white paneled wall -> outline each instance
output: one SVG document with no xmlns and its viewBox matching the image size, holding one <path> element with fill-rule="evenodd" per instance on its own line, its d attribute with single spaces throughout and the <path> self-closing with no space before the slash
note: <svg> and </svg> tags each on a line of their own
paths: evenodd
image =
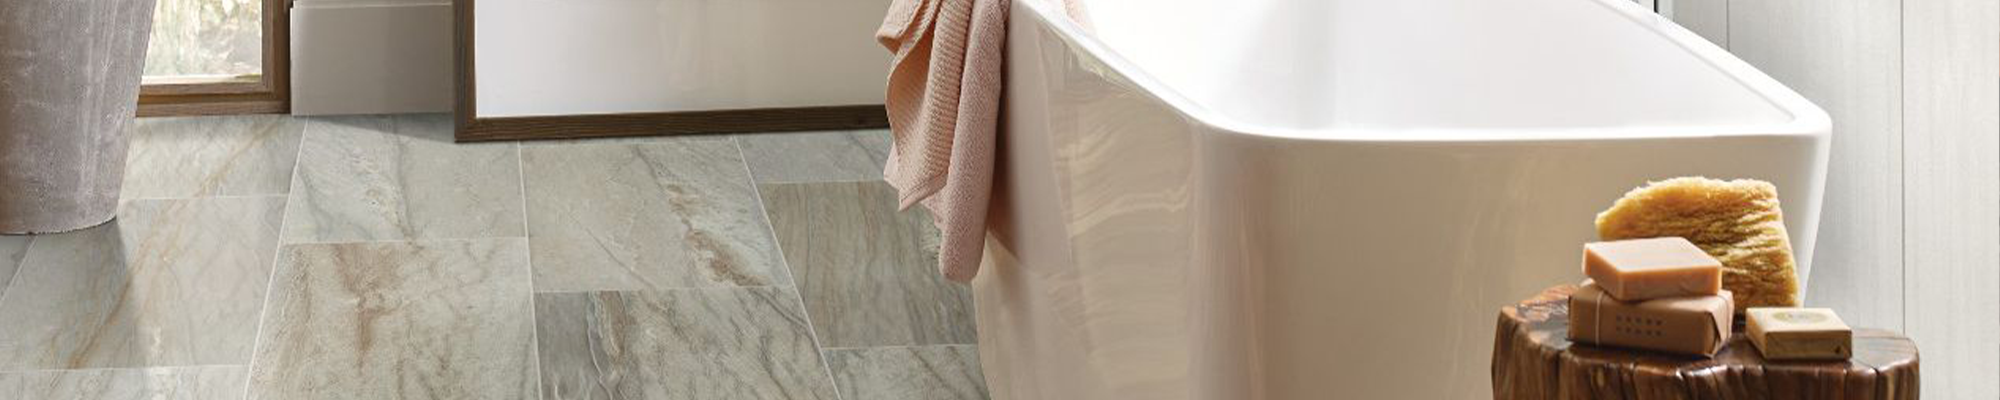
<svg viewBox="0 0 2000 400">
<path fill-rule="evenodd" d="M 1818 248 L 1807 299 L 1810 304 L 1836 308 L 1850 324 L 1903 331 L 1903 231 L 1900 227 L 1904 210 L 1902 153 L 1900 40 L 1898 19 L 1899 0 L 1735 0 L 1727 15 L 1729 48 L 1740 57 L 1800 92 L 1834 116 L 1834 141 L 1819 240 L 1830 245 Z"/>
<path fill-rule="evenodd" d="M 1945 399 L 1995 399 L 2000 397 L 2000 293 L 2000 267 L 1995 266 L 2000 250 L 2000 188 L 2000 88 L 2000 10 L 1995 0 L 1904 0 L 1903 9 L 1905 188 L 1905 328 L 1922 348 L 1927 384 L 1925 394 Z"/>
<path fill-rule="evenodd" d="M 1983 0 L 1677 0 L 1670 7 L 1676 20 L 1727 48 L 1824 107 L 1834 119 L 1835 139 L 1808 304 L 1837 308 L 1852 325 L 1900 330 L 1916 339 L 1923 356 L 1923 391 L 1926 397 L 1948 399 L 2000 399 L 2000 288 L 2000 179 L 2000 1 Z"/>
</svg>

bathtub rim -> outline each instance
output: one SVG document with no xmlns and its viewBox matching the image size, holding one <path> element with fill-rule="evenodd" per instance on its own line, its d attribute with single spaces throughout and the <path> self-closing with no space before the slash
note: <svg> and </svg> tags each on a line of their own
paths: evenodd
<svg viewBox="0 0 2000 400">
<path fill-rule="evenodd" d="M 1582 0 L 1608 9 L 1662 37 L 1792 117 L 1788 122 L 1765 124 L 1735 124 L 1671 127 L 1613 126 L 1591 127 L 1429 128 L 1330 128 L 1304 129 L 1267 126 L 1248 122 L 1210 110 L 1165 84 L 1126 59 L 1068 17 L 1067 12 L 1050 2 L 1063 0 L 1016 0 L 1017 7 L 1025 7 L 1040 25 L 1056 31 L 1059 40 L 1088 52 L 1091 57 L 1120 75 L 1119 79 L 1139 87 L 1149 97 L 1168 105 L 1180 116 L 1213 132 L 1265 139 L 1385 144 L 1562 143 L 1693 138 L 1799 136 L 1820 139 L 1831 137 L 1832 122 L 1826 111 L 1773 78 L 1675 22 L 1627 0 Z"/>
</svg>

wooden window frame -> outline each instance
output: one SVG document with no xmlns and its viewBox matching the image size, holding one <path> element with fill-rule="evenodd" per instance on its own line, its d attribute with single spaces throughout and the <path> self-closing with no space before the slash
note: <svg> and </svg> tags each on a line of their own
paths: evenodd
<svg viewBox="0 0 2000 400">
<path fill-rule="evenodd" d="M 290 0 L 263 0 L 261 38 L 263 43 L 262 70 L 257 79 L 240 79 L 203 82 L 145 84 L 141 86 L 137 117 L 245 114 L 284 114 L 290 112 L 289 39 L 289 22 Z"/>
</svg>

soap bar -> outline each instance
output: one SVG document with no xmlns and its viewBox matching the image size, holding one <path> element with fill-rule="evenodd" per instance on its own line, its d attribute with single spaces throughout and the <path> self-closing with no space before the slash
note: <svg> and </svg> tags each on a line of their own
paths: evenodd
<svg viewBox="0 0 2000 400">
<path fill-rule="evenodd" d="M 1575 342 L 1653 350 L 1686 355 L 1713 356 L 1725 345 L 1730 336 L 1733 305 L 1729 292 L 1725 290 L 1715 295 L 1667 298 L 1628 302 L 1615 299 L 1594 283 L 1588 281 L 1569 299 L 1569 339 Z"/>
<path fill-rule="evenodd" d="M 1596 218 L 1600 240 L 1617 240 L 1674 236 L 1686 238 L 1723 264 L 1722 287 L 1733 293 L 1738 314 L 1748 307 L 1795 307 L 1800 304 L 1799 281 L 1775 186 L 1768 182 L 1745 179 L 1726 181 L 1696 177 L 1684 177 L 1655 182 L 1629 192 Z"/>
<path fill-rule="evenodd" d="M 1748 333 L 1751 340 L 1767 360 L 1845 360 L 1852 356 L 1852 334 L 1850 329 L 1832 310 L 1823 308 L 1751 308 L 1746 311 Z"/>
<path fill-rule="evenodd" d="M 1673 297 L 1715 295 L 1721 290 L 1721 263 L 1684 238 L 1676 237 L 1656 238 L 1590 243 L 1584 246 L 1584 273 L 1614 298 L 1625 301 L 1634 301 Z"/>
</svg>

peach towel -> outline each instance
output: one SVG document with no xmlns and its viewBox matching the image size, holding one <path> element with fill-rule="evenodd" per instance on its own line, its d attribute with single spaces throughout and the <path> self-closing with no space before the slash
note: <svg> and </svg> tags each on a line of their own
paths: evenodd
<svg viewBox="0 0 2000 400">
<path fill-rule="evenodd" d="M 899 206 L 905 209 L 919 202 L 931 212 L 942 236 L 938 252 L 940 272 L 949 279 L 964 283 L 976 276 L 984 244 L 987 214 L 995 161 L 996 133 L 1002 84 L 1002 71 L 1009 0 L 895 0 L 875 37 L 894 54 L 885 98 L 894 140 L 884 172 L 886 181 L 899 190 Z"/>
</svg>

